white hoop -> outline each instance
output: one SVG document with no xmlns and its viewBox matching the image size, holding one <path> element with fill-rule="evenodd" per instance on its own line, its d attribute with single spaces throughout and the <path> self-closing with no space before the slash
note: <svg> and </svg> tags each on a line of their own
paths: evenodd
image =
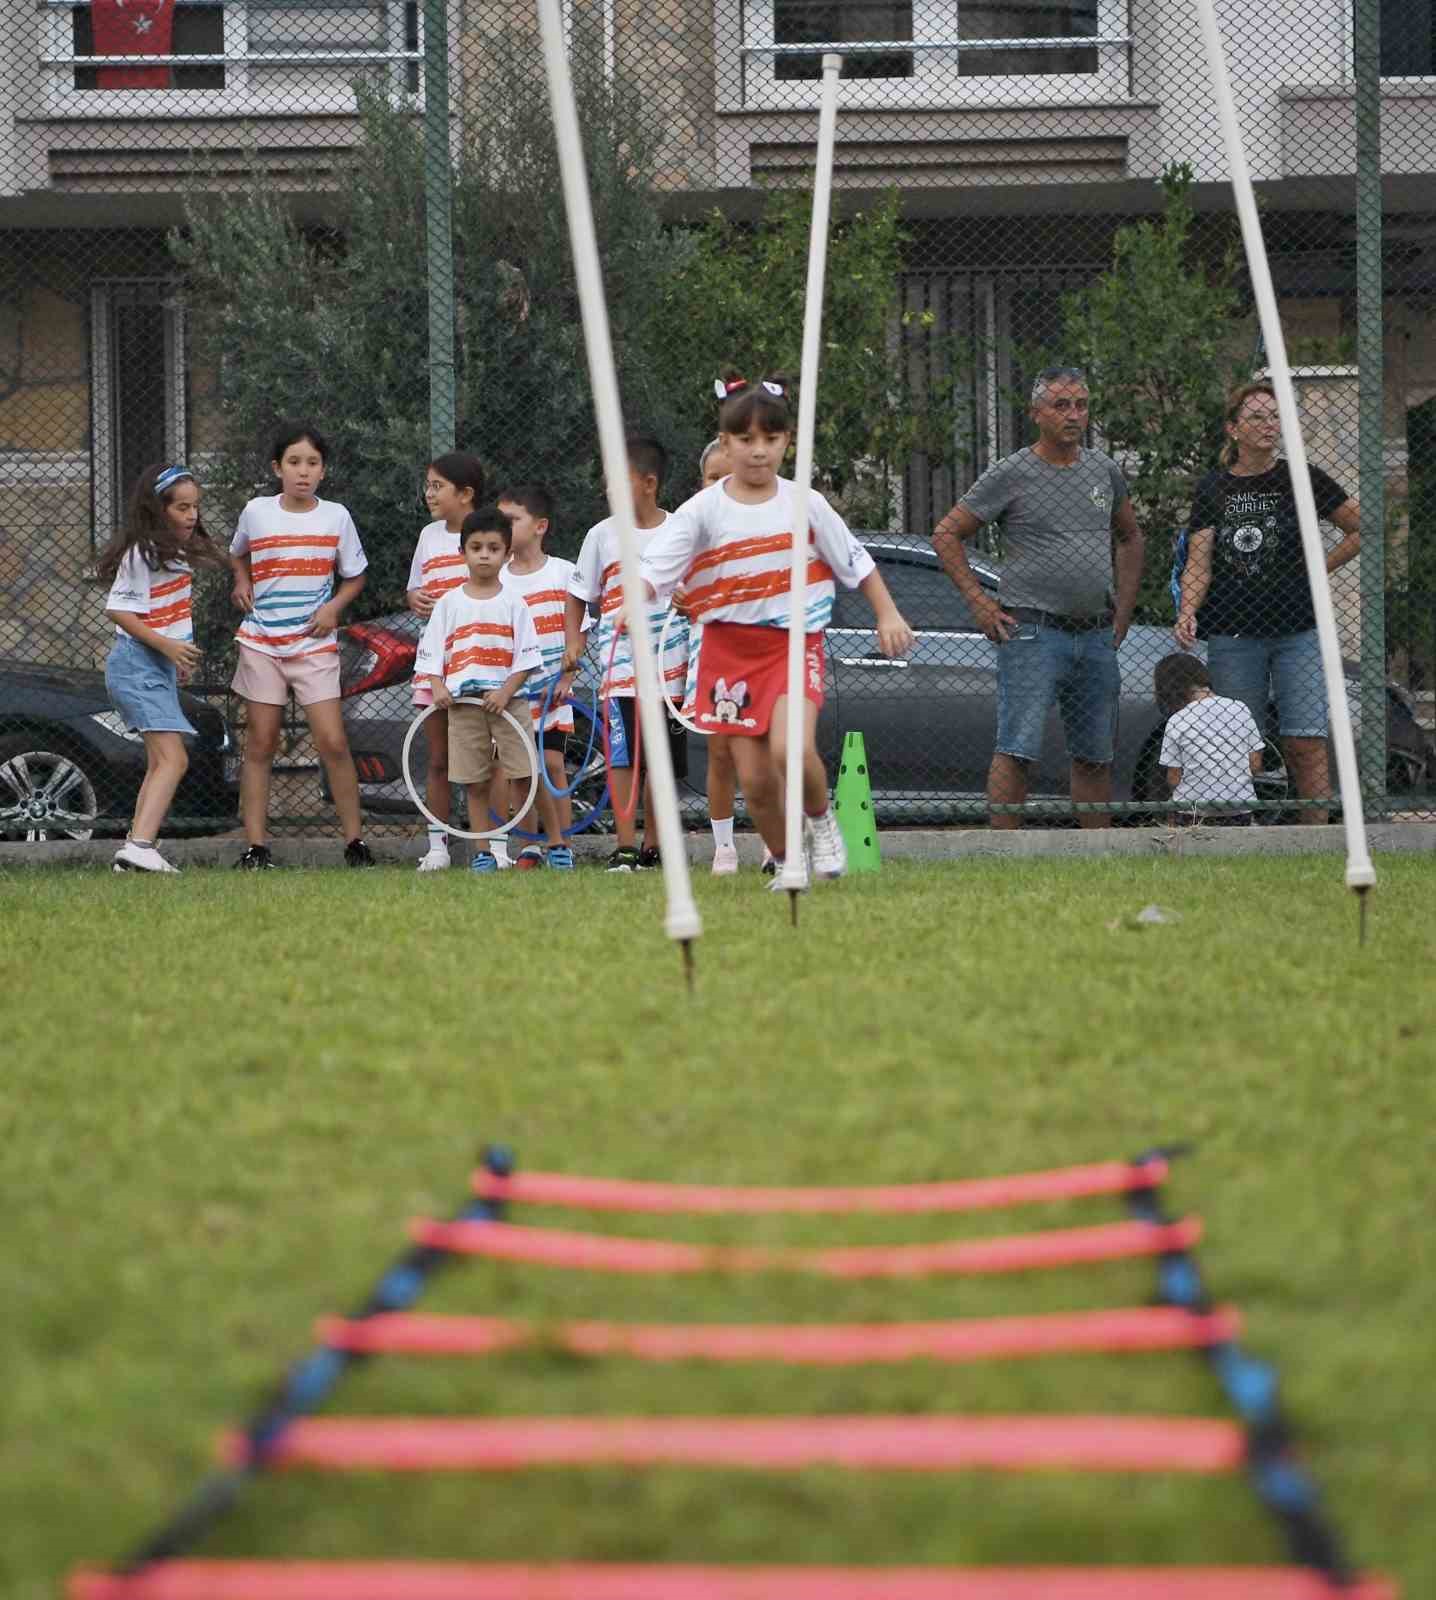
<svg viewBox="0 0 1436 1600">
<path fill-rule="evenodd" d="M 679 614 L 675 607 L 670 607 L 666 615 L 660 632 L 657 652 L 660 669 L 659 675 L 661 691 L 666 708 L 671 718 L 687 730 L 702 737 L 710 737 L 708 731 L 700 727 L 694 722 L 688 719 L 674 703 L 669 693 L 666 681 L 663 676 L 661 666 L 666 654 L 669 630 L 674 620 Z"/>
<path fill-rule="evenodd" d="M 533 803 L 538 790 L 539 774 L 532 724 L 526 731 L 516 717 L 506 709 L 499 713 L 528 743 L 530 770 L 529 790 L 522 806 L 517 809 L 509 822 L 479 833 L 456 828 L 434 815 L 419 797 L 410 774 L 409 758 L 413 741 L 420 727 L 434 711 L 451 709 L 446 706 L 430 705 L 422 710 L 410 726 L 402 748 L 401 769 L 407 791 L 419 811 L 431 824 L 442 828 L 451 836 L 480 841 L 508 834 L 526 814 Z M 481 700 L 473 695 L 453 698 L 452 705 L 481 705 Z"/>
</svg>

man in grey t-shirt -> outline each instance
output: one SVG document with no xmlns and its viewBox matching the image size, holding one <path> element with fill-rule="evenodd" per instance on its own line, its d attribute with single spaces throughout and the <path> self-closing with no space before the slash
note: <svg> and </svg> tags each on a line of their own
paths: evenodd
<svg viewBox="0 0 1436 1600">
<path fill-rule="evenodd" d="M 993 465 L 935 528 L 932 541 L 949 576 L 964 595 L 985 635 L 998 645 L 998 719 L 996 745 L 988 777 L 988 800 L 995 806 L 1020 806 L 1026 802 L 1029 764 L 1039 759 L 1047 713 L 1055 698 L 1061 712 L 1071 765 L 1071 793 L 1074 803 L 1097 805 L 1109 802 L 1120 680 L 1115 656 L 1130 623 L 1142 571 L 1143 541 L 1121 471 L 1108 456 L 1081 446 L 1089 418 L 1089 392 L 1080 369 L 1051 368 L 1036 377 L 1029 411 L 1038 430 L 1037 442 Z M 988 598 L 966 558 L 964 543 L 989 522 L 1002 529 L 1004 557 L 997 600 Z M 999 810 L 989 820 L 996 829 L 1020 825 L 1020 811 Z M 1108 827 L 1111 818 L 1104 812 L 1082 811 L 1082 827 Z"/>
</svg>

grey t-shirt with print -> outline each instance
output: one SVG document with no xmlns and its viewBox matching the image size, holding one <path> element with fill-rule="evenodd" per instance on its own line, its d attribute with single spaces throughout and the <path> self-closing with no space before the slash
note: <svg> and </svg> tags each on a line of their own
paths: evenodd
<svg viewBox="0 0 1436 1600">
<path fill-rule="evenodd" d="M 1071 466 L 1053 466 L 1027 446 L 990 467 L 958 502 L 984 523 L 999 524 L 1004 539 L 998 601 L 1005 607 L 1024 606 L 1075 617 L 1088 617 L 1108 609 L 1113 582 L 1111 547 L 1113 513 L 1130 496 L 1117 463 L 1101 452 L 1084 448 Z"/>
</svg>

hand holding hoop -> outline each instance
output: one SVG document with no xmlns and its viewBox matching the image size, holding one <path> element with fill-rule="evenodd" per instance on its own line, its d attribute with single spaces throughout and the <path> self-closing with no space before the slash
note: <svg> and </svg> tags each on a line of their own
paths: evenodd
<svg viewBox="0 0 1436 1600">
<path fill-rule="evenodd" d="M 401 756 L 401 769 L 406 789 L 417 808 L 430 824 L 442 828 L 451 836 L 482 841 L 507 834 L 527 812 L 537 793 L 540 769 L 531 725 L 527 728 L 507 709 L 498 713 L 526 740 L 530 764 L 529 789 L 522 805 L 507 823 L 478 832 L 459 829 L 444 821 L 431 812 L 420 798 L 413 782 L 410 770 L 410 754 L 415 736 L 425 720 L 437 710 L 446 710 L 450 708 L 432 705 L 423 709 L 412 723 L 405 738 Z M 478 696 L 462 695 L 453 698 L 451 705 L 482 705 Z"/>
</svg>

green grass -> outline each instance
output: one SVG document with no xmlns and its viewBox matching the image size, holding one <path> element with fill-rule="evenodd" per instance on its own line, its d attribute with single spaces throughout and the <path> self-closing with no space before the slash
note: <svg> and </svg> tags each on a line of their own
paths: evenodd
<svg viewBox="0 0 1436 1600">
<path fill-rule="evenodd" d="M 0 873 L 0 982 L 9 1001 L 0 1096 L 0 1296 L 0 1593 L 39 1600 L 73 1562 L 114 1559 L 172 1510 L 206 1469 L 215 1430 L 242 1418 L 285 1363 L 306 1348 L 313 1317 L 355 1304 L 402 1243 L 408 1216 L 454 1210 L 481 1140 L 505 1138 L 533 1168 L 713 1182 L 879 1183 L 1017 1171 L 1131 1154 L 1160 1140 L 1195 1140 L 1172 1197 L 1208 1221 L 1202 1260 L 1215 1293 L 1243 1307 L 1252 1349 L 1277 1358 L 1308 1455 L 1358 1561 L 1399 1575 L 1412 1597 L 1436 1594 L 1431 1358 L 1436 1292 L 1430 1257 L 1436 857 L 1384 859 L 1365 950 L 1336 859 L 901 864 L 809 895 L 798 936 L 754 876 L 697 885 L 706 925 L 691 1004 L 662 929 L 658 878 L 495 879 L 296 871 L 259 878 L 194 869 L 175 885 L 87 871 Z M 592 1472 L 490 1478 L 287 1477 L 259 1484 L 203 1548 L 215 1555 L 927 1562 L 1283 1560 L 1282 1542 L 1239 1480 Z M 331 1410 L 357 1412 L 1118 1410 L 1224 1414 L 1213 1380 L 1187 1354 L 821 1371 L 596 1363 L 534 1351 L 472 1364 L 383 1359 L 345 1381 Z M 1021 1278 L 848 1285 L 782 1279 L 642 1281 L 466 1263 L 440 1279 L 424 1308 L 522 1315 L 711 1320 L 918 1318 L 1143 1303 L 1153 1292 L 1150 1265 L 1128 1263 Z M 1113 1219 L 1112 1201 L 961 1219 L 574 1219 L 553 1221 L 694 1239 L 812 1242 L 911 1240 Z M 1181 924 L 1137 931 L 1107 926 L 1153 900 L 1182 914 Z"/>
</svg>

